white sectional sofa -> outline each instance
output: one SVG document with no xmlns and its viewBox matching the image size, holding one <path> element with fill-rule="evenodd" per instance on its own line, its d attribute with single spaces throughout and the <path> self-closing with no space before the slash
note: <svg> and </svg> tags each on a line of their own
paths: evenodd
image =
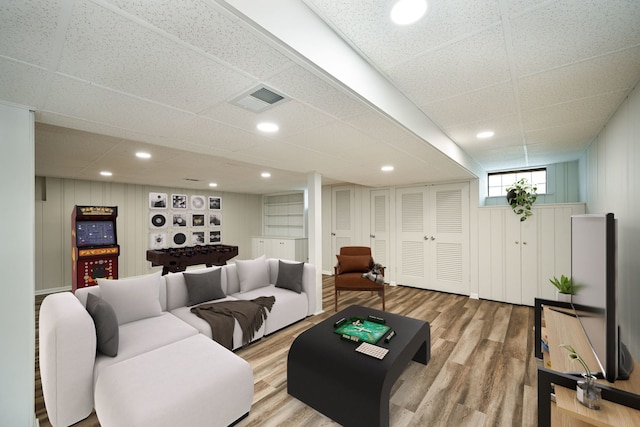
<svg viewBox="0 0 640 427">
<path fill-rule="evenodd" d="M 46 296 L 40 308 L 39 331 L 40 366 L 44 399 L 51 424 L 55 427 L 71 425 L 87 417 L 94 408 L 102 426 L 227 426 L 248 415 L 253 398 L 253 375 L 250 365 L 234 353 L 211 339 L 212 332 L 208 323 L 193 313 L 187 303 L 210 296 L 211 277 L 217 277 L 215 303 L 223 301 L 250 300 L 260 297 L 275 296 L 275 302 L 259 330 L 253 335 L 256 340 L 313 314 L 316 310 L 315 269 L 313 265 L 260 257 L 254 260 L 240 261 L 220 267 L 213 267 L 162 276 L 158 273 L 112 281 L 99 280 L 96 286 Z M 242 331 L 235 320 L 232 350 L 243 346 Z"/>
</svg>

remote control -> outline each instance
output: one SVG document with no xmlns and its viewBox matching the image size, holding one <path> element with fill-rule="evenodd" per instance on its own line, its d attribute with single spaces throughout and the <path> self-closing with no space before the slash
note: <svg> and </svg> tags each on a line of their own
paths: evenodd
<svg viewBox="0 0 640 427">
<path fill-rule="evenodd" d="M 374 357 L 378 359 L 382 359 L 385 357 L 389 350 L 385 348 L 365 342 L 362 342 L 356 349 L 356 351 L 360 352 L 369 356 Z"/>
<path fill-rule="evenodd" d="M 334 326 L 334 329 L 337 328 L 346 323 L 346 318 L 341 318 L 341 319 L 335 322 L 333 326 Z"/>
</svg>

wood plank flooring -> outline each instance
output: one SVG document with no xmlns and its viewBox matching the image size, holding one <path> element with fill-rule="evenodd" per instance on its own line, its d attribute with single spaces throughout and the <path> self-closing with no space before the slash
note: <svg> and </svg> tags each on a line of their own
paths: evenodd
<svg viewBox="0 0 640 427">
<path fill-rule="evenodd" d="M 537 426 L 537 362 L 533 355 L 533 308 L 483 300 L 475 300 L 462 296 L 398 286 L 386 289 L 386 303 L 387 311 L 428 321 L 431 325 L 431 360 L 427 366 L 411 361 L 392 390 L 390 404 L 391 426 Z M 238 427 L 261 426 L 337 426 L 338 424 L 288 395 L 286 389 L 286 362 L 289 347 L 297 335 L 333 314 L 333 277 L 326 275 L 323 279 L 323 305 L 325 313 L 310 317 L 235 352 L 251 364 L 255 377 L 254 400 L 250 415 L 239 423 Z M 368 292 L 344 292 L 339 299 L 339 310 L 355 303 L 381 309 L 381 298 Z M 36 355 L 36 413 L 42 427 L 49 427 L 40 385 L 38 358 Z M 100 426 L 95 414 L 75 425 L 81 427 Z M 40 296 L 36 301 L 36 317 L 39 310 Z"/>
</svg>

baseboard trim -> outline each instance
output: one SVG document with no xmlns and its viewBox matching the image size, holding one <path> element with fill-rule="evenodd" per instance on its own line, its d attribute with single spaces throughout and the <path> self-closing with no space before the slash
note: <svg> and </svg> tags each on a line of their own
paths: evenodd
<svg viewBox="0 0 640 427">
<path fill-rule="evenodd" d="M 63 292 L 67 291 L 71 291 L 71 286 L 68 286 L 64 287 L 52 288 L 40 290 L 36 290 L 34 294 L 37 295 L 47 295 L 47 294 Z"/>
</svg>

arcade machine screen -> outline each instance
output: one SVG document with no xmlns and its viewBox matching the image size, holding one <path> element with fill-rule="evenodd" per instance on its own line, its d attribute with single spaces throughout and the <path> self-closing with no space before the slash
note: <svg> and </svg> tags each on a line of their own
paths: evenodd
<svg viewBox="0 0 640 427">
<path fill-rule="evenodd" d="M 112 245 L 116 245 L 115 226 L 113 222 L 109 220 L 107 221 L 90 221 L 78 222 L 76 228 L 76 233 L 77 247 L 86 247 Z"/>
</svg>

